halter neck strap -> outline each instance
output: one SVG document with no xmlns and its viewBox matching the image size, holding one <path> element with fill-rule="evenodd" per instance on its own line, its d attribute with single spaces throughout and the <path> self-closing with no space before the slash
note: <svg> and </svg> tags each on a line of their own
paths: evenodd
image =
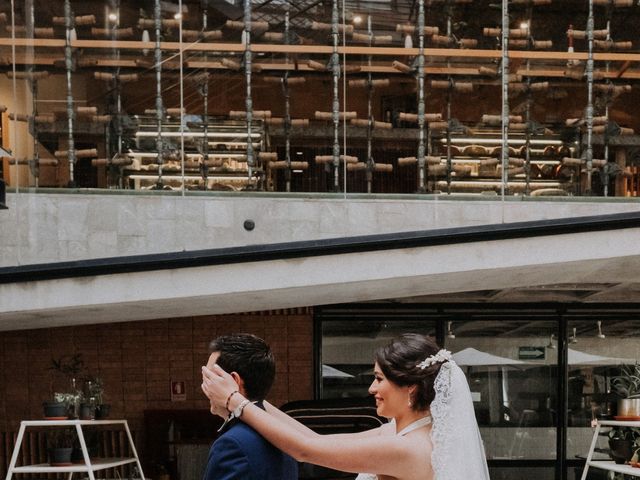
<svg viewBox="0 0 640 480">
<path fill-rule="evenodd" d="M 431 424 L 432 420 L 430 415 L 416 420 L 397 433 L 397 435 L 402 436 L 406 435 L 411 432 L 415 430 Z"/>
</svg>

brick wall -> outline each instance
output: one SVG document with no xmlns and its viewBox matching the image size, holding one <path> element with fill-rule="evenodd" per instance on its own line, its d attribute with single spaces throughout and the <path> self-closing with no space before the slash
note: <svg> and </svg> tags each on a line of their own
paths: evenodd
<svg viewBox="0 0 640 480">
<path fill-rule="evenodd" d="M 0 432 L 16 431 L 22 419 L 42 419 L 42 402 L 49 399 L 51 389 L 60 390 L 67 381 L 58 377 L 49 369 L 52 358 L 80 352 L 88 371 L 102 378 L 105 386 L 105 402 L 111 404 L 110 418 L 123 418 L 128 420 L 133 431 L 142 431 L 144 409 L 205 409 L 209 406 L 200 389 L 201 377 L 200 368 L 208 359 L 208 344 L 215 336 L 235 332 L 248 332 L 262 337 L 271 345 L 277 360 L 276 381 L 268 400 L 276 405 L 295 400 L 313 398 L 312 353 L 312 312 L 308 309 L 294 310 L 157 320 L 7 332 L 0 333 Z M 183 402 L 170 402 L 170 383 L 172 379 L 186 381 L 187 400 Z"/>
</svg>

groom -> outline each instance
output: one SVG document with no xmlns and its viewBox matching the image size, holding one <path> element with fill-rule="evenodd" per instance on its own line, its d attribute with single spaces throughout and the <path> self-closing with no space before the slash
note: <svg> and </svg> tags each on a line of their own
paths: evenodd
<svg viewBox="0 0 640 480">
<path fill-rule="evenodd" d="M 226 420 L 219 437 L 213 444 L 210 450 L 208 462 L 204 475 L 204 480 L 297 480 L 298 476 L 297 462 L 291 457 L 278 450 L 249 426 L 242 422 L 233 418 L 233 414 L 223 411 L 211 411 Z M 275 375 L 275 359 L 269 347 L 260 337 L 248 334 L 234 334 L 219 337 L 212 341 L 209 348 L 211 354 L 207 363 L 209 369 L 216 363 L 231 375 L 238 385 L 238 392 L 263 409 L 263 402 L 273 383 Z"/>
</svg>

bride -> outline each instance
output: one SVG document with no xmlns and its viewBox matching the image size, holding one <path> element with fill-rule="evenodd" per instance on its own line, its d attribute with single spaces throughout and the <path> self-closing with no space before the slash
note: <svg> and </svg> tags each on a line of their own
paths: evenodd
<svg viewBox="0 0 640 480">
<path fill-rule="evenodd" d="M 226 418 L 232 415 L 247 423 L 278 448 L 298 460 L 348 472 L 372 472 L 358 475 L 358 480 L 488 480 L 489 476 L 481 438 L 475 417 L 470 391 L 464 374 L 452 359 L 450 352 L 441 349 L 428 337 L 416 334 L 403 334 L 375 352 L 374 379 L 368 391 L 375 397 L 378 415 L 391 419 L 389 423 L 369 431 L 351 434 L 319 435 L 266 402 L 266 411 L 254 405 L 238 393 L 238 387 L 233 377 L 216 365 L 212 369 L 202 368 L 203 378 L 202 389 L 210 400 L 212 413 Z"/>
</svg>

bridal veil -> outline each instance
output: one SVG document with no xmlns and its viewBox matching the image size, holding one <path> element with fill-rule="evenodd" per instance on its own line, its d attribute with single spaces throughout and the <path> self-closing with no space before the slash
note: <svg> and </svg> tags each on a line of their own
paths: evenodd
<svg viewBox="0 0 640 480">
<path fill-rule="evenodd" d="M 431 404 L 431 413 L 433 421 L 432 434 L 433 447 L 432 456 L 432 463 L 436 480 L 490 480 L 482 441 L 476 419 L 470 391 L 465 375 L 458 365 L 452 359 L 442 365 L 434 383 L 435 397 Z"/>
</svg>

